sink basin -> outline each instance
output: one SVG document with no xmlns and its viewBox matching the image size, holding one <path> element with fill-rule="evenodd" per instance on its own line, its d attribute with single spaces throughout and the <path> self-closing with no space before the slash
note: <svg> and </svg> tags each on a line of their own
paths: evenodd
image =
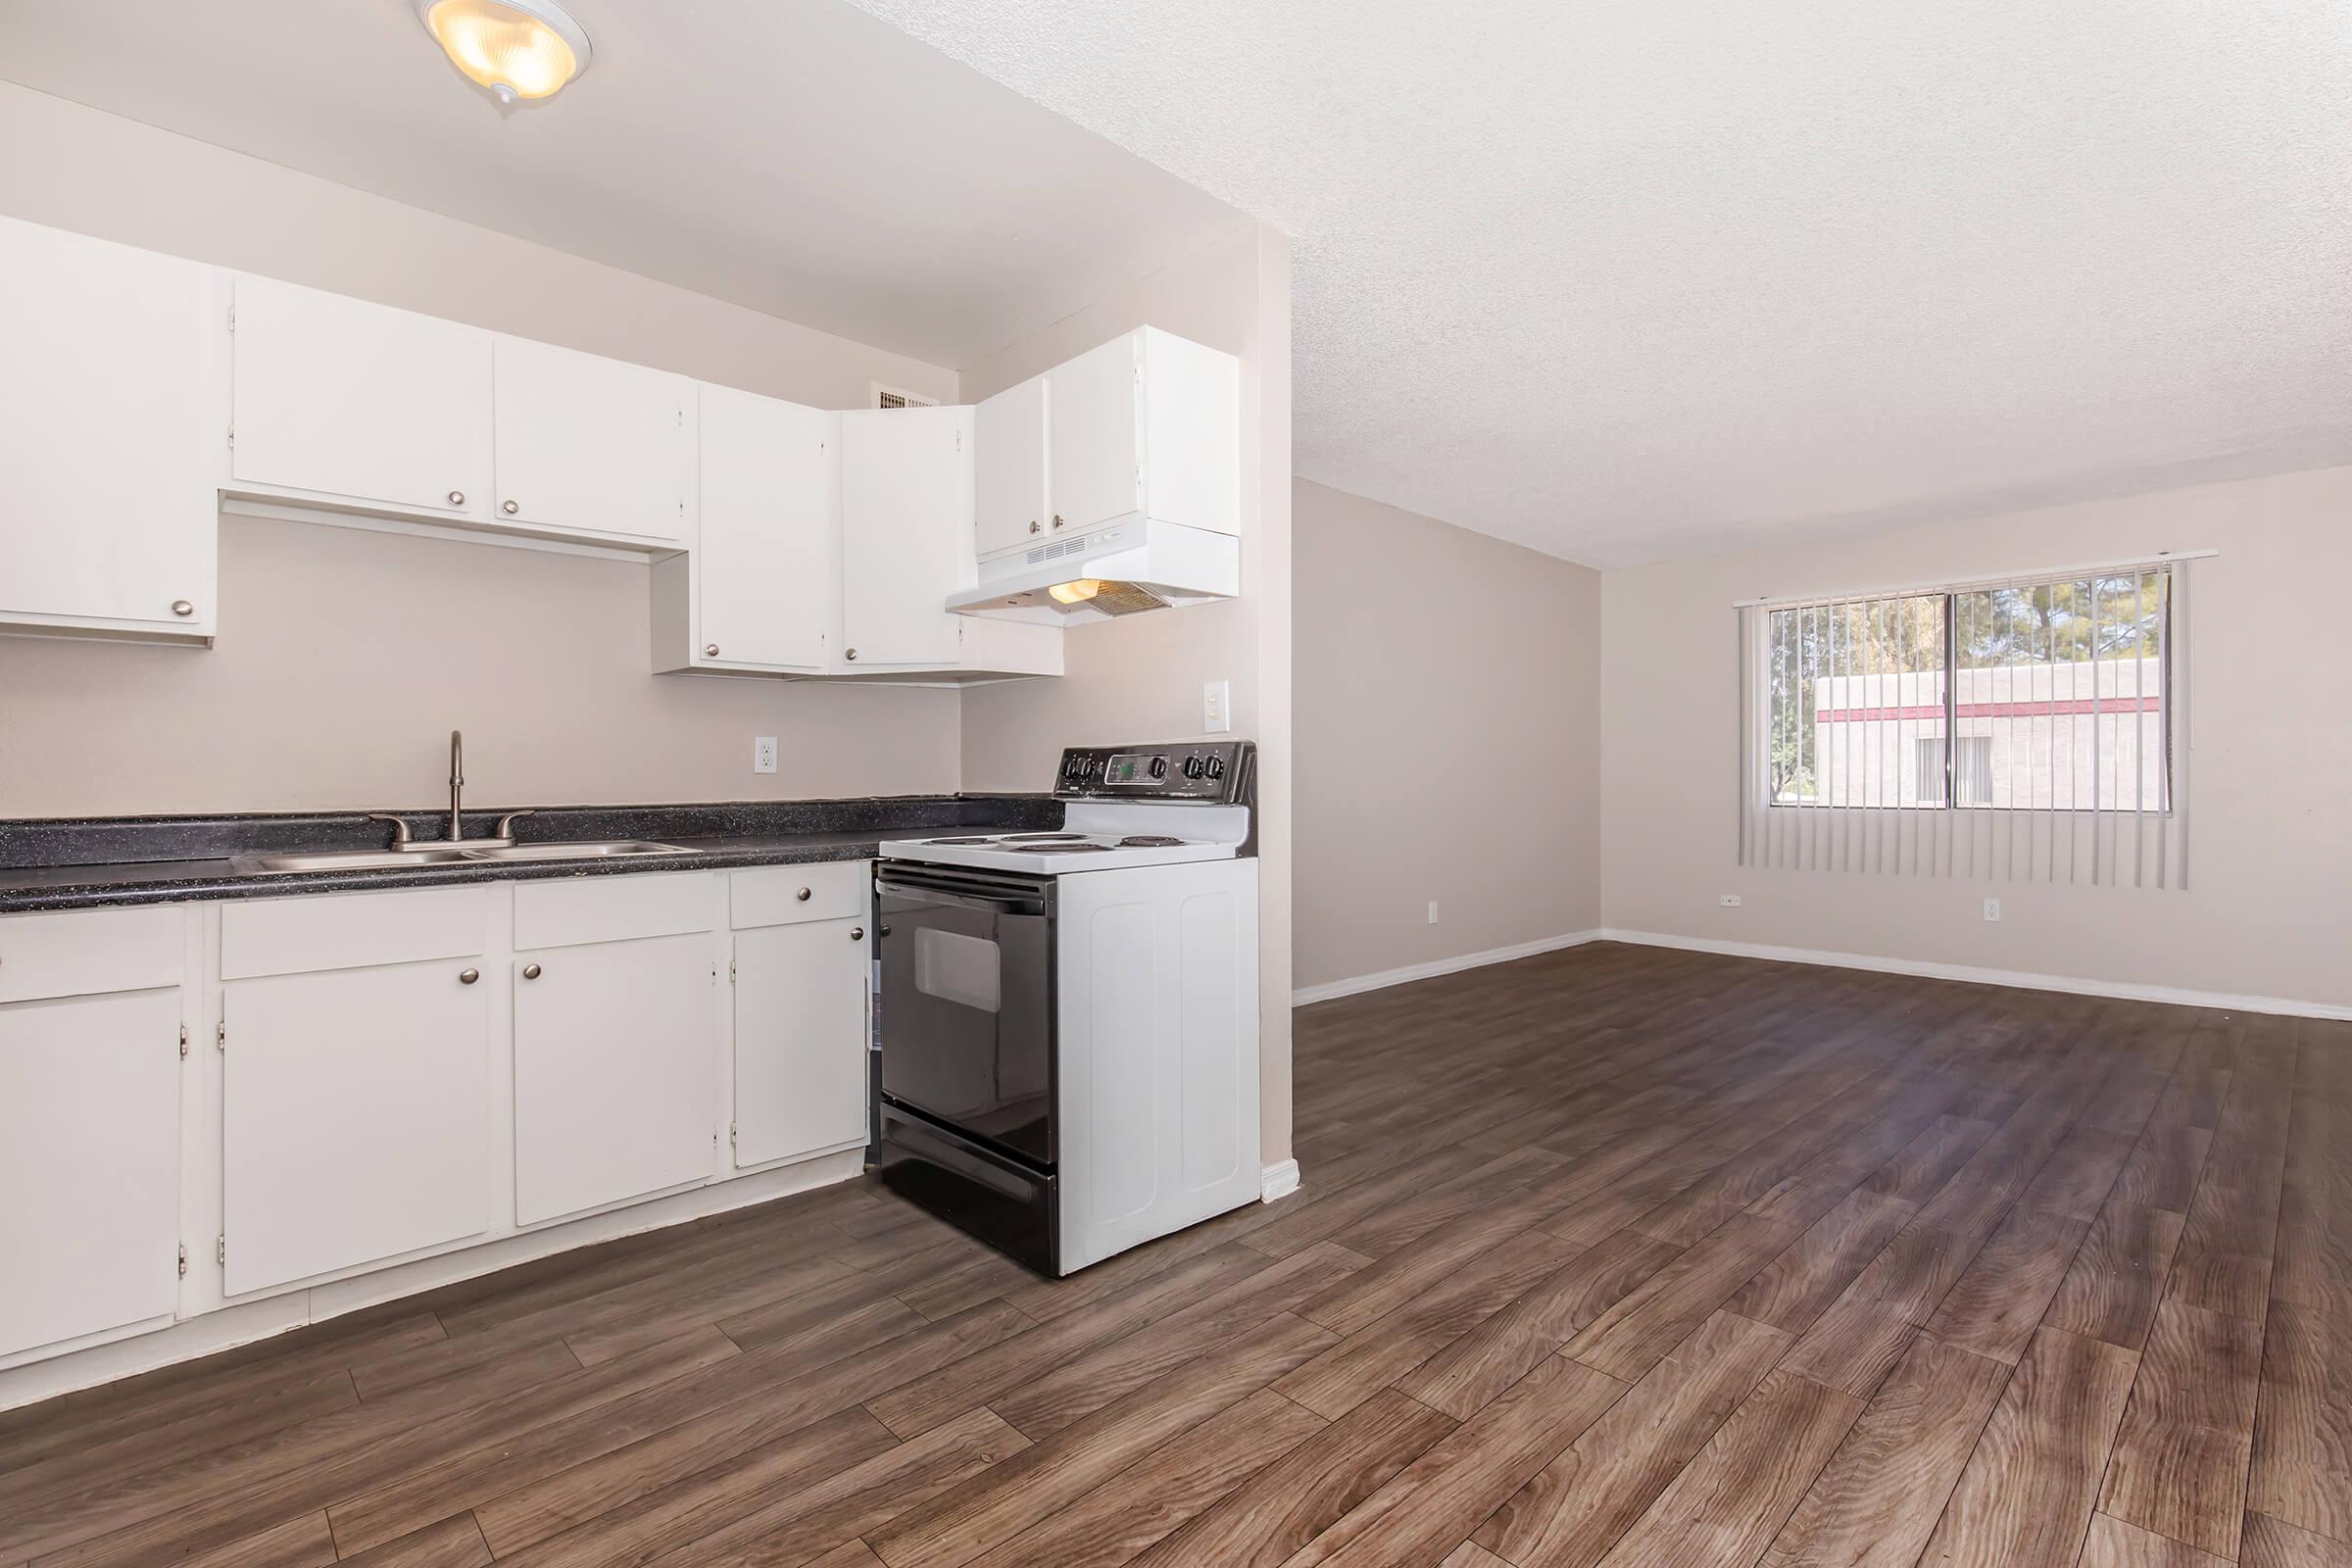
<svg viewBox="0 0 2352 1568">
<path fill-rule="evenodd" d="M 648 841 L 623 840 L 527 844 L 498 848 L 440 847 L 408 851 L 378 850 L 235 857 L 230 863 L 240 872 L 298 872 L 380 869 L 485 862 L 556 860 L 696 853 L 681 847 Z"/>
<path fill-rule="evenodd" d="M 649 841 L 584 841 L 567 843 L 544 843 L 517 845 L 505 848 L 460 851 L 464 859 L 487 861 L 522 861 L 697 853 L 678 846 Z"/>
<path fill-rule="evenodd" d="M 230 863 L 240 872 L 280 872 L 324 871 L 410 867 L 466 862 L 470 857 L 466 853 L 450 849 L 407 852 L 379 851 L 329 852 L 233 857 Z"/>
</svg>

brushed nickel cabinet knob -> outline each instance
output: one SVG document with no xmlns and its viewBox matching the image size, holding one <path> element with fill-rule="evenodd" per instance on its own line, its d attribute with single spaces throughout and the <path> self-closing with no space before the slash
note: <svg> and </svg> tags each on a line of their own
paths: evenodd
<svg viewBox="0 0 2352 1568">
<path fill-rule="evenodd" d="M 812 892 L 811 888 L 805 886 L 798 889 L 796 896 L 798 902 L 808 902 L 811 897 Z"/>
<path fill-rule="evenodd" d="M 511 515 L 518 513 L 518 503 L 513 500 L 503 502 L 502 511 L 506 514 Z"/>
<path fill-rule="evenodd" d="M 174 601 L 172 607 L 172 613 L 182 618 L 194 615 L 194 605 L 189 601 L 183 599 Z"/>
<path fill-rule="evenodd" d="M 1033 519 L 1028 524 L 1029 530 L 1033 535 L 1042 531 L 1041 525 L 1037 520 Z"/>
<path fill-rule="evenodd" d="M 705 655 L 709 658 L 717 658 L 720 652 L 719 645 L 713 643 L 706 644 Z"/>
<path fill-rule="evenodd" d="M 1054 528 L 1057 529 L 1061 528 L 1065 525 L 1064 518 L 1059 514 L 1054 514 L 1052 519 Z"/>
<path fill-rule="evenodd" d="M 865 934 L 862 926 L 852 927 L 849 936 L 853 942 L 862 941 Z"/>
<path fill-rule="evenodd" d="M 447 494 L 448 503 L 453 507 L 462 506 L 466 503 L 466 494 L 461 490 L 453 490 Z"/>
<path fill-rule="evenodd" d="M 845 658 L 850 661 L 855 661 L 858 657 L 858 650 L 854 648 L 850 648 L 845 651 Z"/>
<path fill-rule="evenodd" d="M 525 964 L 522 970 L 522 977 L 526 980 L 534 980 L 540 977 L 542 973 L 542 966 L 536 961 Z"/>
<path fill-rule="evenodd" d="M 469 986 L 475 984 L 479 978 L 478 968 L 468 967 L 460 972 L 458 977 L 461 983 Z"/>
</svg>

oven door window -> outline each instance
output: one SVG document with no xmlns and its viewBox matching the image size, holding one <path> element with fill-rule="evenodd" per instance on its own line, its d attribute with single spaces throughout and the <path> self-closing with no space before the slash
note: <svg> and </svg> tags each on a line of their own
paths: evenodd
<svg viewBox="0 0 2352 1568">
<path fill-rule="evenodd" d="M 888 1098 L 1039 1165 L 1051 1165 L 1054 1157 L 1051 1124 L 1051 918 L 1041 915 L 1009 913 L 925 901 L 918 891 L 884 889 L 880 917 L 888 933 L 881 946 L 881 1090 Z"/>
</svg>

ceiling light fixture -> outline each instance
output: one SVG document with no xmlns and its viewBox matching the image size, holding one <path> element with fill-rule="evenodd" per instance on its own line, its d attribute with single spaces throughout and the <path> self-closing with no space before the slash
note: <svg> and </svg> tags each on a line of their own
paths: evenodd
<svg viewBox="0 0 2352 1568">
<path fill-rule="evenodd" d="M 586 32 L 569 15 L 549 0 L 416 0 L 417 17 L 455 65 L 467 77 L 490 91 L 503 107 L 552 97 L 589 67 L 593 52 Z"/>
</svg>

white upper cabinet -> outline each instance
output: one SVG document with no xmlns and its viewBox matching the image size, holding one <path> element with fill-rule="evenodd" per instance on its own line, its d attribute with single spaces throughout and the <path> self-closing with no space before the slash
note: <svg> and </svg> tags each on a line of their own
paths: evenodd
<svg viewBox="0 0 2352 1568">
<path fill-rule="evenodd" d="M 944 610 L 949 595 L 965 585 L 969 570 L 973 498 L 970 453 L 973 410 L 963 407 L 850 412 L 842 415 L 843 668 L 851 672 L 892 667 L 942 668 L 955 666 L 960 659 L 959 617 Z"/>
<path fill-rule="evenodd" d="M 1054 424 L 1049 463 L 1050 535 L 1064 536 L 1136 514 L 1142 507 L 1140 380 L 1138 335 L 1132 334 L 1102 345 L 1047 372 L 1047 399 Z"/>
<path fill-rule="evenodd" d="M 202 641 L 215 632 L 216 472 L 227 417 L 208 418 L 208 375 L 218 361 L 210 343 L 227 309 L 209 270 L 189 262 L 0 218 L 0 274 L 9 284 L 0 302 L 0 623 L 22 628 Z"/>
<path fill-rule="evenodd" d="M 977 675 L 1060 674 L 1063 668 L 1060 627 L 976 619 L 946 611 L 947 597 L 973 585 L 974 408 L 966 407 L 851 412 L 841 415 L 842 651 L 833 673 L 937 674 L 952 679 Z"/>
<path fill-rule="evenodd" d="M 262 487 L 448 514 L 453 521 L 491 519 L 493 333 L 442 319 L 267 279 L 239 276 L 235 286 L 232 479 L 237 488 Z"/>
<path fill-rule="evenodd" d="M 989 559 L 1044 541 L 1069 538 L 1137 516 L 1231 535 L 1240 528 L 1240 366 L 1235 357 L 1148 326 L 1100 346 L 982 404 L 979 464 L 981 504 L 975 553 Z M 1034 534 L 1029 527 L 1031 512 L 1044 519 Z"/>
<path fill-rule="evenodd" d="M 975 407 L 975 481 L 977 552 L 984 557 L 1032 543 L 1045 532 L 1048 515 L 1046 485 L 1048 421 L 1047 379 L 1041 375 L 983 401 Z"/>
<path fill-rule="evenodd" d="M 837 491 L 838 415 L 727 388 L 699 387 L 700 521 L 692 554 L 660 562 L 655 568 L 656 668 L 704 668 L 793 673 L 821 673 L 832 646 L 839 508 Z"/>
<path fill-rule="evenodd" d="M 495 525 L 571 536 L 683 545 L 688 538 L 695 453 L 690 418 L 695 403 L 695 383 L 683 376 L 535 342 L 500 336 L 494 342 Z"/>
</svg>

